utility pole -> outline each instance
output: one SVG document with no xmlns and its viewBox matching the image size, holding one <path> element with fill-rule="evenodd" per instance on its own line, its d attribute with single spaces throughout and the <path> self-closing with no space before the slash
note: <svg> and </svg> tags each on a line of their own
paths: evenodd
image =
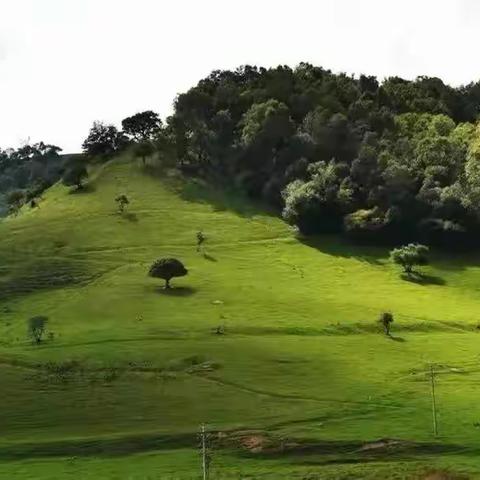
<svg viewBox="0 0 480 480">
<path fill-rule="evenodd" d="M 205 424 L 202 424 L 200 431 L 200 451 L 202 458 L 202 464 L 203 480 L 208 480 L 209 476 L 209 469 L 211 460 L 211 456 L 208 445 L 209 434 L 206 431 Z"/>
<path fill-rule="evenodd" d="M 432 410 L 433 428 L 435 438 L 438 434 L 437 419 L 436 405 L 435 390 L 435 376 L 434 369 L 432 364 L 430 364 L 430 378 L 431 388 L 432 406 Z"/>
<path fill-rule="evenodd" d="M 202 459 L 203 480 L 207 480 L 207 470 L 206 449 L 206 439 L 205 426 L 203 423 L 201 426 L 201 439 Z"/>
</svg>

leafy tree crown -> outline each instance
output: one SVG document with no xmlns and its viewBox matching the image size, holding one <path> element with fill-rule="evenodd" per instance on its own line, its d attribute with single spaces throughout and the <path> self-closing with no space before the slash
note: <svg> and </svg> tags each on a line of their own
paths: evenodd
<svg viewBox="0 0 480 480">
<path fill-rule="evenodd" d="M 122 126 L 124 133 L 138 142 L 153 139 L 161 129 L 162 123 L 157 113 L 150 111 L 145 111 L 126 118 L 122 122 Z"/>
<path fill-rule="evenodd" d="M 402 266 L 406 272 L 411 272 L 413 266 L 419 266 L 428 264 L 428 255 L 429 249 L 427 246 L 419 244 L 412 243 L 398 248 L 393 249 L 390 254 L 391 259 L 394 263 Z"/>
<path fill-rule="evenodd" d="M 151 277 L 161 278 L 166 280 L 170 280 L 171 278 L 184 276 L 188 274 L 188 271 L 180 260 L 173 258 L 163 258 L 154 262 L 150 268 L 149 273 Z"/>
</svg>

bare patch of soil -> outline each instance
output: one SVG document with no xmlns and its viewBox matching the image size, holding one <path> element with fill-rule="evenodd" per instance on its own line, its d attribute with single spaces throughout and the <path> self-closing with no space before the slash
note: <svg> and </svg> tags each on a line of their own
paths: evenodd
<svg viewBox="0 0 480 480">
<path fill-rule="evenodd" d="M 434 470 L 426 473 L 417 478 L 420 480 L 468 480 L 469 477 L 465 475 L 456 473 L 450 471 L 442 470 Z"/>
</svg>

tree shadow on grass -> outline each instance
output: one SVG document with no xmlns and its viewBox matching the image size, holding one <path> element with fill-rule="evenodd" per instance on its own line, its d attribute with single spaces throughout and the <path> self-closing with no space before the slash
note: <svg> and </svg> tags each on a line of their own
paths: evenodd
<svg viewBox="0 0 480 480">
<path fill-rule="evenodd" d="M 78 195 L 92 193 L 96 190 L 92 184 L 87 184 L 85 185 L 84 185 L 80 188 L 74 188 L 69 191 L 69 194 L 72 195 Z"/>
<path fill-rule="evenodd" d="M 446 281 L 442 278 L 437 276 L 431 275 L 426 274 L 418 272 L 413 272 L 410 274 L 403 273 L 401 276 L 402 279 L 406 281 L 420 285 L 436 285 L 441 286 L 446 285 Z"/>
<path fill-rule="evenodd" d="M 167 289 L 163 287 L 156 287 L 155 291 L 162 295 L 174 297 L 186 297 L 195 294 L 197 290 L 195 288 L 187 286 L 173 286 Z"/>
<path fill-rule="evenodd" d="M 146 175 L 156 178 L 160 179 L 164 179 L 168 177 L 168 172 L 172 170 L 172 167 L 158 158 L 147 157 L 145 164 L 140 158 L 139 161 L 140 167 L 142 172 Z"/>
<path fill-rule="evenodd" d="M 191 176 L 177 169 L 163 165 L 161 161 L 154 164 L 150 161 L 143 168 L 143 172 L 149 176 L 162 179 L 165 185 L 173 192 L 179 195 L 183 200 L 193 203 L 207 204 L 211 206 L 215 212 L 231 211 L 245 218 L 250 218 L 257 215 L 270 216 L 279 216 L 279 212 L 275 210 L 270 206 L 261 202 L 256 201 L 248 196 L 245 192 L 221 181 L 209 181 Z"/>
<path fill-rule="evenodd" d="M 113 438 L 90 440 L 55 441 L 51 442 L 33 443 L 24 443 L 19 447 L 15 445 L 0 449 L 0 460 L 18 460 L 35 457 L 64 457 L 68 456 L 79 457 L 95 456 L 110 457 L 123 456 L 136 453 L 169 449 L 186 448 L 195 448 L 195 435 L 192 433 L 169 435 L 148 434 L 144 435 L 134 435 L 117 438 Z"/>
<path fill-rule="evenodd" d="M 386 247 L 361 245 L 353 243 L 338 235 L 326 235 L 305 236 L 299 237 L 299 241 L 305 245 L 320 251 L 320 252 L 337 257 L 350 258 L 355 258 L 373 265 L 384 266 L 388 261 L 388 252 Z"/>
<path fill-rule="evenodd" d="M 323 253 L 334 256 L 361 260 L 373 265 L 384 266 L 389 263 L 389 251 L 395 246 L 387 243 L 369 244 L 356 242 L 339 234 L 318 234 L 320 235 L 303 236 L 299 236 L 298 240 L 305 245 L 318 250 Z M 432 249 L 429 256 L 432 264 L 440 270 L 456 271 L 460 271 L 472 266 L 480 266 L 480 251 L 453 252 L 449 250 L 447 256 L 445 252 L 439 249 Z M 423 275 L 424 279 L 417 279 L 417 281 L 410 279 L 413 283 L 443 285 L 442 280 L 428 275 Z"/>
<path fill-rule="evenodd" d="M 135 213 L 129 212 L 123 212 L 125 213 L 121 214 L 121 217 L 130 222 L 134 223 L 138 223 L 138 217 Z"/>
<path fill-rule="evenodd" d="M 203 258 L 211 262 L 217 262 L 218 260 L 214 257 L 210 255 L 207 253 L 203 253 Z"/>
<path fill-rule="evenodd" d="M 390 340 L 397 342 L 402 343 L 406 342 L 405 338 L 396 336 L 394 336 L 390 334 L 389 336 Z"/>
<path fill-rule="evenodd" d="M 177 190 L 183 200 L 190 202 L 210 204 L 216 212 L 231 211 L 245 218 L 251 218 L 258 215 L 279 217 L 279 213 L 269 205 L 252 199 L 239 189 L 230 188 L 209 183 L 196 179 L 191 179 L 190 181 L 184 182 L 180 185 L 177 185 Z"/>
</svg>

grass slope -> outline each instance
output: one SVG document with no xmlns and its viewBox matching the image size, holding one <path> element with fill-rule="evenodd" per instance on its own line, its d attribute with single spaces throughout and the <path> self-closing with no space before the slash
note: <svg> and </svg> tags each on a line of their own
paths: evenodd
<svg viewBox="0 0 480 480">
<path fill-rule="evenodd" d="M 422 284 L 406 282 L 388 261 L 385 249 L 354 247 L 330 236 L 302 243 L 283 222 L 238 197 L 209 190 L 199 184 L 159 178 L 124 158 L 96 169 L 87 192 L 72 194 L 60 184 L 49 190 L 39 208 L 4 220 L 0 226 L 0 432 L 0 478 L 101 478 L 197 478 L 196 432 L 201 421 L 219 431 L 257 430 L 289 442 L 280 456 L 277 447 L 256 453 L 234 448 L 232 442 L 219 446 L 211 472 L 218 478 L 407 478 L 430 465 L 478 473 L 480 409 L 477 398 L 480 373 L 478 326 L 480 271 L 478 258 L 436 256 Z M 166 256 L 180 257 L 191 273 L 172 282 L 176 288 L 168 293 L 146 273 L 153 260 Z M 36 347 L 26 337 L 26 320 L 33 315 L 46 315 L 56 338 Z M 436 364 L 440 438 L 432 437 L 430 386 L 427 371 L 430 362 Z M 363 443 L 381 438 L 402 439 L 422 443 L 395 449 L 381 449 L 372 456 L 362 450 Z M 380 335 L 375 320 L 384 309 L 394 312 L 393 340 Z M 125 215 L 116 214 L 114 198 L 124 192 L 132 200 Z M 195 233 L 202 228 L 208 238 L 204 255 L 195 250 Z M 222 337 L 211 332 L 221 323 L 228 333 Z"/>
</svg>

